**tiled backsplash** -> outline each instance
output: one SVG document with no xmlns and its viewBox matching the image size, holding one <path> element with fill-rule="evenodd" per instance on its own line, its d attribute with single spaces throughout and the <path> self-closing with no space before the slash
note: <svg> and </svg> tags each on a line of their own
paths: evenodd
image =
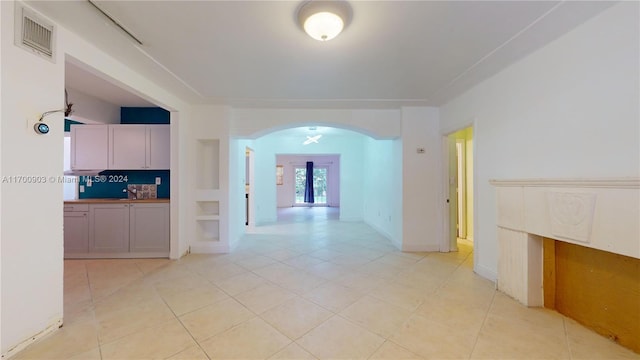
<svg viewBox="0 0 640 360">
<path fill-rule="evenodd" d="M 128 191 L 128 199 L 153 199 L 157 198 L 157 185 L 153 184 L 127 184 Z"/>
<path fill-rule="evenodd" d="M 87 186 L 86 178 L 81 177 L 78 184 L 84 186 L 85 191 L 79 193 L 79 199 L 96 198 L 127 198 L 129 194 L 123 191 L 130 185 L 153 185 L 156 189 L 155 193 L 157 198 L 170 198 L 170 191 L 169 170 L 107 170 L 100 173 L 106 181 L 100 182 L 92 181 L 91 186 Z M 155 181 L 159 176 L 161 184 L 156 186 Z M 148 187 L 149 197 L 152 189 Z"/>
</svg>

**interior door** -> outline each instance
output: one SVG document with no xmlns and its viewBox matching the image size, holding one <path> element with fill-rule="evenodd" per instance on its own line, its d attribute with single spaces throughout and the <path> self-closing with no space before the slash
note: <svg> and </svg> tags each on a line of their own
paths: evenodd
<svg viewBox="0 0 640 360">
<path fill-rule="evenodd" d="M 458 215 L 457 202 L 458 166 L 455 136 L 453 134 L 448 136 L 448 164 L 449 162 L 448 171 L 449 169 L 448 178 L 448 197 L 447 201 L 449 206 L 449 251 L 457 251 L 457 235 L 458 231 L 457 226 L 457 217 Z"/>
</svg>

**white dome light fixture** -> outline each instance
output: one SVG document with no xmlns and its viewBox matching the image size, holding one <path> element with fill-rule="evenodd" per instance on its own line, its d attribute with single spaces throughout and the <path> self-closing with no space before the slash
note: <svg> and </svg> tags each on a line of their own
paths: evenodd
<svg viewBox="0 0 640 360">
<path fill-rule="evenodd" d="M 336 37 L 343 29 L 347 25 L 351 18 L 351 9 L 349 5 L 346 1 L 340 0 L 327 1 L 323 0 L 311 0 L 302 4 L 298 11 L 298 19 L 302 27 L 308 35 L 317 40 L 322 41 L 327 41 Z"/>
</svg>

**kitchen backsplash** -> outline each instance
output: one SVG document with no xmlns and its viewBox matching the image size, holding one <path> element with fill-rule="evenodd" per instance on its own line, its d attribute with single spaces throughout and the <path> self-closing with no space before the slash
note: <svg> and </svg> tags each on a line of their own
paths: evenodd
<svg viewBox="0 0 640 360">
<path fill-rule="evenodd" d="M 154 185 L 144 184 L 127 184 L 128 192 L 128 199 L 157 199 L 157 185 L 153 184 Z"/>
<path fill-rule="evenodd" d="M 153 192 L 157 198 L 170 198 L 170 190 L 169 170 L 105 170 L 96 177 L 91 177 L 91 186 L 87 186 L 88 178 L 80 176 L 78 186 L 84 186 L 84 192 L 79 192 L 79 199 L 98 198 L 128 198 L 130 193 L 122 191 L 133 185 L 139 186 L 142 193 L 151 198 Z M 155 185 L 157 176 L 160 178 L 160 185 Z M 146 185 L 154 185 L 155 193 L 151 187 L 143 187 Z M 137 198 L 142 198 L 139 194 Z"/>
</svg>

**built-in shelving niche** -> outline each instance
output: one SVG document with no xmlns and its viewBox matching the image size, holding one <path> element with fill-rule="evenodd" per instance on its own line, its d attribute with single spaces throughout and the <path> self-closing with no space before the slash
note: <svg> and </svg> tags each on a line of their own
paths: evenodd
<svg viewBox="0 0 640 360">
<path fill-rule="evenodd" d="M 220 143 L 219 139 L 198 139 L 196 142 L 196 194 L 195 209 L 196 231 L 196 240 L 202 242 L 218 242 L 220 238 L 220 194 L 219 187 Z"/>
<path fill-rule="evenodd" d="M 218 139 L 197 139 L 196 160 L 196 187 L 200 190 L 215 190 L 219 189 L 219 152 L 220 148 Z"/>
</svg>

